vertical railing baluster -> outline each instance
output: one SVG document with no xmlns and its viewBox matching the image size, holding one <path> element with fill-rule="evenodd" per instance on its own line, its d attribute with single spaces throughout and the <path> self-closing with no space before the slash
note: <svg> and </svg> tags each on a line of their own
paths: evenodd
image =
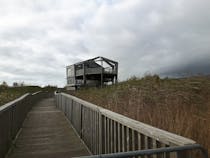
<svg viewBox="0 0 210 158">
<path fill-rule="evenodd" d="M 104 154 L 105 152 L 105 148 L 104 150 L 105 144 L 105 120 L 104 116 L 101 115 L 100 111 L 98 111 L 99 119 L 99 154 Z"/>
<path fill-rule="evenodd" d="M 93 111 L 94 120 L 93 118 L 94 127 L 93 125 L 94 129 L 93 141 L 94 143 L 94 151 L 96 155 L 97 153 L 97 146 L 96 148 L 97 144 L 97 141 L 96 143 L 97 136 L 96 123 L 96 113 L 97 112 Z"/>
<path fill-rule="evenodd" d="M 132 143 L 132 151 L 136 150 L 135 149 L 135 137 L 134 130 L 131 129 L 132 135 L 132 139 L 131 137 Z"/>
<path fill-rule="evenodd" d="M 93 112 L 91 108 L 90 112 L 91 122 L 90 120 L 91 126 L 91 150 L 93 153 Z"/>
<path fill-rule="evenodd" d="M 121 138 L 122 142 L 122 152 L 125 152 L 125 128 L 123 124 L 121 129 L 122 131 L 122 140 Z"/>
<path fill-rule="evenodd" d="M 105 143 L 104 148 L 104 154 L 108 153 L 107 150 L 107 119 L 104 115 L 103 119 L 104 121 L 104 145 Z M 103 139 L 102 138 L 102 140 L 103 140 Z"/>
<path fill-rule="evenodd" d="M 111 119 L 107 118 L 107 153 L 110 153 L 110 120 Z"/>
<path fill-rule="evenodd" d="M 137 150 L 141 150 L 142 146 L 141 141 L 141 134 L 139 133 L 137 133 L 137 139 L 138 141 L 137 146 L 138 144 Z M 139 155 L 138 158 L 141 158 Z"/>
<path fill-rule="evenodd" d="M 117 126 L 116 128 L 116 123 L 117 122 L 113 121 L 113 129 L 114 127 L 113 133 L 114 131 L 113 141 L 114 151 L 112 152 L 116 153 L 117 149 L 116 150 L 117 146 L 116 148 L 117 144 L 117 139 L 116 135 L 117 129 L 116 130 Z"/>
<path fill-rule="evenodd" d="M 152 149 L 156 149 L 157 147 L 157 141 L 156 140 L 151 138 L 152 140 Z M 157 158 L 157 154 L 155 154 L 151 157 L 153 158 Z"/>
<path fill-rule="evenodd" d="M 118 136 L 117 134 L 118 140 L 118 152 L 121 152 L 122 151 L 121 148 L 122 137 L 121 136 L 121 127 L 120 123 L 117 123 L 118 129 Z"/>
<path fill-rule="evenodd" d="M 129 132 L 129 128 L 127 126 L 126 128 L 126 151 L 129 151 L 130 149 L 130 141 L 129 143 L 130 139 Z"/>
<path fill-rule="evenodd" d="M 110 152 L 113 153 L 113 120 L 110 120 Z"/>
<path fill-rule="evenodd" d="M 95 112 L 95 125 L 96 131 L 95 144 L 96 150 L 96 154 L 99 154 L 98 149 L 99 142 L 98 139 L 99 141 L 98 128 L 98 115 L 96 110 Z"/>
</svg>

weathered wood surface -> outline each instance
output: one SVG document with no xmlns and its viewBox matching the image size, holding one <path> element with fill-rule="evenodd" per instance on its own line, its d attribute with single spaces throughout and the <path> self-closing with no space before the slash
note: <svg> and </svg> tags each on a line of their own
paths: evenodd
<svg viewBox="0 0 210 158">
<path fill-rule="evenodd" d="M 55 106 L 54 99 L 51 98 L 43 100 L 33 107 L 33 109 L 29 112 L 27 117 L 24 123 L 21 131 L 16 141 L 14 147 L 13 145 L 12 150 L 8 156 L 10 158 L 60 158 L 58 157 L 64 158 L 68 158 L 76 156 L 82 156 L 89 155 L 89 153 L 85 146 L 81 141 L 72 128 L 62 112 L 58 110 Z"/>
<path fill-rule="evenodd" d="M 97 111 L 108 119 L 113 120 L 125 126 L 145 135 L 163 143 L 169 145 L 184 145 L 195 144 L 195 141 L 166 131 L 156 128 L 144 123 L 131 119 L 122 115 L 103 108 L 73 96 L 63 93 L 60 94 L 62 95 L 73 100 L 81 105 L 82 105 L 95 111 Z"/>
<path fill-rule="evenodd" d="M 130 128 L 144 134 L 144 135 L 152 138 L 165 144 L 170 145 L 172 144 L 181 146 L 182 145 L 186 145 L 193 144 L 196 142 L 192 140 L 175 134 L 159 129 L 146 124 L 132 119 L 126 117 L 120 114 L 113 112 L 109 110 L 104 109 L 100 109 L 100 111 L 103 115 L 124 125 L 125 125 Z"/>
<path fill-rule="evenodd" d="M 154 149 L 162 147 L 178 146 L 182 146 L 186 145 L 195 144 L 196 142 L 190 139 L 168 132 L 151 126 L 135 120 L 129 118 L 122 115 L 103 108 L 83 100 L 67 94 L 63 93 L 55 94 L 57 107 L 61 109 L 65 113 L 72 124 L 88 147 L 90 151 L 94 154 L 105 154 L 109 153 L 122 152 L 147 149 Z M 150 157 L 155 158 L 160 158 L 164 157 L 176 158 L 181 157 L 176 153 L 172 152 L 167 154 L 162 154 L 150 156 Z M 76 127 L 79 125 L 80 128 Z"/>
</svg>

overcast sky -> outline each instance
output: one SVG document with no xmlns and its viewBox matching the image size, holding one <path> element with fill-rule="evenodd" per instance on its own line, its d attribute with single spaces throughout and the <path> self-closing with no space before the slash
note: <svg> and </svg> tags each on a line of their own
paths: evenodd
<svg viewBox="0 0 210 158">
<path fill-rule="evenodd" d="M 45 85 L 49 84 L 63 86 L 66 84 L 65 77 L 65 66 L 70 65 L 76 62 L 98 56 L 103 56 L 115 60 L 119 62 L 119 76 L 120 80 L 124 80 L 133 75 L 141 76 L 147 73 L 155 73 L 165 75 L 201 74 L 210 73 L 210 0 L 97 0 L 0 0 L 0 83 L 4 80 L 10 83 L 23 81 L 29 84 Z"/>
</svg>

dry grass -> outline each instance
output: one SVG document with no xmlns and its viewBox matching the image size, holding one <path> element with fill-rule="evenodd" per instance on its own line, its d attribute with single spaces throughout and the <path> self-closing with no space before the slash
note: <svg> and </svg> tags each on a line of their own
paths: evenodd
<svg viewBox="0 0 210 158">
<path fill-rule="evenodd" d="M 195 77 L 180 79 L 161 79 L 156 75 L 154 76 L 149 76 L 139 79 L 134 77 L 126 81 L 113 86 L 109 86 L 102 89 L 85 89 L 70 93 L 74 95 L 111 110 L 122 114 L 132 118 L 146 123 L 165 130 L 190 138 L 201 144 L 210 150 L 210 81 L 210 77 Z"/>
<path fill-rule="evenodd" d="M 18 87 L 10 87 L 0 86 L 0 106 L 4 104 L 17 98 L 26 93 L 30 93 L 31 91 L 31 93 L 41 90 L 41 88 L 36 86 L 32 86 Z"/>
<path fill-rule="evenodd" d="M 0 106 L 19 97 L 25 94 L 26 93 L 33 93 L 39 91 L 54 91 L 58 88 L 57 87 L 49 86 L 45 86 L 47 87 L 42 88 L 38 86 L 30 86 L 14 87 L 9 87 L 0 85 Z"/>
</svg>

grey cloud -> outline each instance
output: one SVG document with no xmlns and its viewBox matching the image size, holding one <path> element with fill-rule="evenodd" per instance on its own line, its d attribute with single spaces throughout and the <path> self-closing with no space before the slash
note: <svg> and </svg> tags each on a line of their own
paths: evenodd
<svg viewBox="0 0 210 158">
<path fill-rule="evenodd" d="M 41 39 L 41 37 L 46 36 L 47 32 L 44 30 L 40 30 L 42 29 L 23 27 L 24 28 L 20 27 L 22 28 L 16 28 L 2 32 L 0 33 L 0 37 L 4 39 L 4 40 L 11 41 L 22 40 L 26 41 L 24 40 L 37 39 Z"/>
<path fill-rule="evenodd" d="M 122 65 L 121 69 L 126 77 L 129 71 L 133 74 L 139 74 L 141 75 L 148 71 L 156 73 L 160 73 L 169 69 L 173 69 L 177 64 L 180 65 L 185 66 L 186 60 L 191 65 L 196 65 L 195 61 L 201 56 L 208 58 L 210 57 L 209 48 L 209 38 L 210 33 L 208 29 L 210 25 L 209 16 L 208 19 L 202 19 L 203 16 L 210 15 L 209 10 L 204 6 L 209 6 L 209 2 L 201 3 L 197 1 L 179 1 L 177 5 L 175 1 L 165 2 L 161 1 L 151 4 L 151 1 L 146 1 L 142 8 L 141 4 L 137 5 L 130 10 L 130 14 L 125 14 L 124 10 L 121 11 L 117 10 L 113 7 L 106 12 L 94 19 L 89 29 L 92 31 L 87 35 L 94 37 L 90 37 L 90 41 L 98 41 L 95 43 L 90 42 L 90 48 L 94 52 L 104 52 L 101 54 L 107 54 L 106 51 L 111 58 L 113 55 L 120 60 Z M 198 7 L 204 9 L 204 11 L 198 11 Z M 122 36 L 125 32 L 129 36 Z M 97 26 L 92 25 L 98 22 Z M 101 23 L 100 19 L 104 19 Z M 96 47 L 97 44 L 100 46 Z"/>
<path fill-rule="evenodd" d="M 198 62 L 194 62 L 183 65 L 177 65 L 176 67 L 172 68 L 169 70 L 161 73 L 161 75 L 165 76 L 174 77 L 186 76 L 197 75 L 205 75 L 210 74 L 210 62 L 209 64 L 210 58 L 207 59 L 203 60 L 202 60 Z"/>
<path fill-rule="evenodd" d="M 11 82 L 15 80 L 25 80 L 26 82 L 40 84 L 56 84 L 61 86 L 65 85 L 65 66 L 86 59 L 96 56 L 104 56 L 119 61 L 119 70 L 120 80 L 123 80 L 133 75 L 143 76 L 146 72 L 157 73 L 161 75 L 175 75 L 187 73 L 210 73 L 209 68 L 210 54 L 209 50 L 210 34 L 210 18 L 209 1 L 186 0 L 170 1 L 159 0 L 155 1 L 145 0 L 120 0 L 112 1 L 94 0 L 88 1 L 78 0 L 28 1 L 18 0 L 18 3 L 14 3 L 12 8 L 8 7 L 12 4 L 8 2 L 0 3 L 0 16 L 6 21 L 0 22 L 0 28 L 3 27 L 0 31 L 0 58 L 4 60 L 0 64 L 0 80 L 7 80 Z M 10 65 L 16 65 L 11 68 Z"/>
</svg>

